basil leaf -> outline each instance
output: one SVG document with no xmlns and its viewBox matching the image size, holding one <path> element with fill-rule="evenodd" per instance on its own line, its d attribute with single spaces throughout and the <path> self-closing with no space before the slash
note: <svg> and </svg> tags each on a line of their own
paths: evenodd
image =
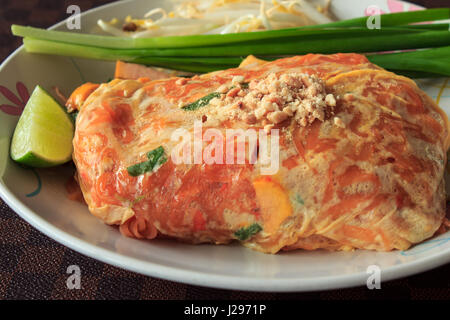
<svg viewBox="0 0 450 320">
<path fill-rule="evenodd" d="M 167 159 L 164 154 L 164 150 L 162 146 L 161 146 L 147 153 L 148 160 L 131 166 L 127 168 L 128 173 L 134 177 L 138 176 L 147 172 L 153 171 L 167 161 Z"/>
<path fill-rule="evenodd" d="M 239 240 L 244 241 L 249 239 L 254 235 L 259 232 L 262 231 L 262 228 L 258 223 L 254 223 L 248 227 L 237 230 L 234 234 Z"/>
<path fill-rule="evenodd" d="M 162 146 L 159 147 L 147 153 L 147 157 L 149 160 L 150 161 L 156 163 L 157 160 L 163 155 L 164 155 L 164 150 Z"/>
<path fill-rule="evenodd" d="M 134 165 L 127 168 L 128 173 L 132 176 L 135 177 L 145 173 L 152 170 L 152 167 L 150 162 L 146 161 L 146 162 L 139 163 Z"/>
<path fill-rule="evenodd" d="M 205 106 L 209 104 L 209 103 L 212 99 L 217 98 L 221 96 L 221 94 L 217 92 L 213 92 L 205 96 L 194 102 L 182 107 L 183 110 L 188 111 L 193 111 Z"/>
</svg>

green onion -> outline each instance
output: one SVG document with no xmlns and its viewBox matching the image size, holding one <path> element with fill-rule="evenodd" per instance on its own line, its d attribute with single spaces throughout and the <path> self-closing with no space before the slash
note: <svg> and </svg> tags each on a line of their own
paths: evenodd
<svg viewBox="0 0 450 320">
<path fill-rule="evenodd" d="M 439 74 L 427 72 L 421 72 L 406 70 L 391 69 L 389 70 L 399 75 L 414 79 L 433 78 L 441 78 L 444 76 L 441 74 Z"/>
<path fill-rule="evenodd" d="M 384 68 L 389 69 L 396 70 L 394 69 L 415 71 L 424 72 L 428 72 L 431 70 L 435 73 L 440 74 L 443 76 L 450 75 L 450 58 L 442 60 L 424 59 L 416 59 L 410 58 L 400 59 L 396 58 L 394 59 L 388 58 L 384 58 L 382 62 L 377 63 L 375 59 L 371 58 L 372 62 L 376 64 L 382 64 Z"/>
<path fill-rule="evenodd" d="M 441 58 L 450 57 L 450 46 L 444 46 L 446 47 L 435 48 L 422 50 L 418 50 L 405 52 L 392 53 L 388 55 L 390 57 L 395 58 L 393 57 L 404 58 L 434 58 L 438 57 Z M 372 57 L 376 60 L 376 57 L 381 58 L 386 55 L 382 54 L 373 54 L 375 55 L 370 55 L 367 57 Z"/>
<path fill-rule="evenodd" d="M 184 57 L 188 56 L 205 57 L 219 57 L 226 56 L 230 57 L 245 56 L 250 54 L 261 55 L 284 55 L 314 53 L 357 52 L 371 52 L 392 50 L 426 48 L 431 47 L 445 46 L 450 44 L 450 31 L 428 31 L 420 32 L 416 30 L 405 33 L 394 33 L 399 30 L 382 29 L 384 30 L 347 30 L 348 34 L 334 35 L 324 35 L 320 37 L 309 37 L 278 39 L 254 42 L 249 44 L 218 46 L 195 48 L 165 49 L 112 49 L 79 45 L 28 38 L 23 39 L 28 52 L 54 54 L 108 60 L 118 59 L 128 61 L 141 57 Z M 358 31 L 353 36 L 349 36 L 353 31 Z"/>
<path fill-rule="evenodd" d="M 195 64 L 212 65 L 239 65 L 245 58 L 244 56 L 240 57 L 197 57 L 193 56 L 189 57 L 160 57 L 151 56 L 147 57 L 141 57 L 133 60 L 133 62 L 145 64 L 154 64 L 161 63 L 165 64 L 169 63 L 180 64 L 184 64 L 188 61 Z"/>
<path fill-rule="evenodd" d="M 107 48 L 127 49 L 158 48 L 181 48 L 211 46 L 238 43 L 246 43 L 249 41 L 259 40 L 278 39 L 282 37 L 288 37 L 304 35 L 320 35 L 323 30 L 316 30 L 326 28 L 341 28 L 357 27 L 367 29 L 367 17 L 361 17 L 361 18 L 339 21 L 323 25 L 311 26 L 278 30 L 218 35 L 203 35 L 181 36 L 158 37 L 148 38 L 133 38 L 93 35 L 41 29 L 16 25 L 12 25 L 12 33 L 17 36 L 46 40 L 63 42 L 91 46 L 99 46 Z M 412 23 L 450 19 L 450 8 L 442 8 L 411 12 L 405 12 L 382 15 L 381 22 L 383 29 L 387 27 L 405 25 Z"/>
<path fill-rule="evenodd" d="M 134 50 L 118 50 L 93 47 L 88 48 L 83 46 L 33 39 L 24 39 L 26 49 L 30 52 L 55 54 L 95 59 L 110 60 L 122 60 L 137 63 L 162 67 L 179 70 L 193 72 L 209 72 L 224 69 L 237 67 L 242 60 L 241 55 L 228 57 L 204 57 L 194 56 L 164 57 L 146 56 L 148 52 L 144 49 Z M 450 47 L 443 47 L 441 48 L 430 49 L 411 52 L 373 55 L 368 55 L 369 61 L 386 69 L 407 71 L 432 73 L 436 75 L 450 76 L 449 64 L 446 57 L 450 56 Z M 338 51 L 353 51 L 349 50 L 328 49 L 328 53 Z M 389 47 L 385 46 L 383 50 L 387 50 L 402 47 L 402 46 Z M 300 54 L 310 51 L 300 49 L 296 51 Z M 450 38 L 450 33 L 445 30 L 445 36 Z M 425 32 L 425 38 L 429 32 Z M 397 42 L 394 38 L 391 42 Z M 258 56 L 265 58 L 263 54 Z"/>
<path fill-rule="evenodd" d="M 450 14 L 450 8 L 440 8 L 436 9 L 432 9 L 409 12 L 402 12 L 390 14 L 385 14 L 381 15 L 381 27 L 404 25 L 428 21 L 432 21 L 443 20 L 448 19 L 448 15 Z M 321 25 L 322 26 L 349 27 L 353 27 L 357 26 L 362 27 L 366 27 L 368 17 L 357 18 L 334 22 L 329 24 Z"/>
<path fill-rule="evenodd" d="M 198 64 L 190 63 L 188 59 L 186 59 L 185 63 L 178 63 L 156 62 L 149 62 L 145 60 L 138 59 L 134 60 L 130 60 L 129 62 L 164 68 L 188 72 L 197 73 L 207 73 L 219 70 L 227 69 L 236 67 L 237 65 L 228 65 L 220 64 L 222 65 L 204 64 Z"/>
<path fill-rule="evenodd" d="M 448 23 L 435 23 L 431 24 L 427 24 L 413 25 L 400 26 L 403 28 L 415 29 L 424 30 L 450 30 L 450 24 Z"/>
<path fill-rule="evenodd" d="M 135 50 L 117 50 L 93 47 L 87 48 L 83 46 L 33 39 L 24 39 L 26 49 L 30 52 L 46 53 L 81 57 L 86 58 L 109 60 L 121 60 L 185 71 L 194 72 L 209 72 L 224 69 L 237 67 L 242 60 L 242 56 L 222 57 L 200 57 L 196 56 L 178 57 L 146 57 L 147 51 L 144 49 L 139 49 L 137 55 L 144 55 L 136 58 L 134 55 Z M 450 76 L 450 73 L 446 57 L 450 56 L 450 47 L 444 47 L 440 48 L 430 49 L 411 52 L 373 55 L 368 55 L 369 61 L 386 69 L 433 73 L 433 74 Z M 446 31 L 445 34 L 449 38 L 450 33 Z M 265 58 L 262 54 L 258 56 Z M 389 50 L 386 46 L 384 50 Z"/>
<path fill-rule="evenodd" d="M 51 41 L 29 38 L 24 38 L 23 40 L 25 48 L 28 52 L 60 55 L 65 56 L 70 56 L 82 58 L 106 60 L 122 60 L 127 61 L 136 57 L 148 55 L 148 50 L 144 49 L 125 49 L 121 50 L 96 47 L 89 47 L 84 45 L 80 45 L 61 42 Z"/>
<path fill-rule="evenodd" d="M 398 74 L 413 78 L 433 78 L 445 76 L 450 76 L 447 59 L 443 59 L 450 56 L 450 52 L 446 57 L 445 50 L 450 51 L 450 49 L 441 50 L 445 48 L 438 48 L 402 53 L 396 53 L 373 55 L 369 55 L 368 58 L 371 62 L 381 67 L 392 71 Z M 159 59 L 155 64 L 152 58 L 140 58 L 135 62 L 148 65 L 153 65 L 185 71 L 196 72 L 208 72 L 237 67 L 243 59 L 232 60 L 227 57 L 221 57 L 224 63 L 229 64 L 213 65 L 208 64 L 208 59 L 202 62 L 200 57 L 189 57 L 183 58 L 186 64 L 176 64 L 171 61 L 175 58 L 168 57 Z M 413 59 L 416 53 L 418 54 L 417 59 Z M 275 58 L 271 57 L 267 60 L 272 60 Z M 267 59 L 266 56 L 261 58 Z"/>
<path fill-rule="evenodd" d="M 268 55 L 285 55 L 315 53 L 356 52 L 371 52 L 392 50 L 426 48 L 450 45 L 450 32 L 446 31 L 429 31 L 411 34 L 402 34 L 397 36 L 378 34 L 371 29 L 371 35 L 366 34 L 358 36 L 333 37 L 327 36 L 316 38 L 302 39 L 290 38 L 279 40 L 266 41 L 257 43 L 238 45 L 220 46 L 197 48 L 173 49 L 158 49 L 149 51 L 148 55 L 157 56 L 196 56 L 200 57 L 235 56 L 239 56 L 252 54 L 261 56 Z"/>
<path fill-rule="evenodd" d="M 387 54 L 380 54 L 367 56 L 369 60 L 373 63 L 383 67 L 383 68 L 393 70 L 407 70 L 411 72 L 434 73 L 435 75 L 450 76 L 450 47 L 444 47 L 440 48 L 416 51 Z"/>
<path fill-rule="evenodd" d="M 120 60 L 142 64 L 192 72 L 206 72 L 237 67 L 243 58 L 251 54 L 270 60 L 276 57 L 312 53 L 358 52 L 362 53 L 397 50 L 431 48 L 436 48 L 418 51 L 368 56 L 369 60 L 384 68 L 418 76 L 427 76 L 450 75 L 447 58 L 450 54 L 450 35 L 447 24 L 407 25 L 413 23 L 450 18 L 450 9 L 446 8 L 381 15 L 382 30 L 369 30 L 366 26 L 367 17 L 335 22 L 330 24 L 268 31 L 219 35 L 203 35 L 145 38 L 131 38 L 90 35 L 40 29 L 13 25 L 12 30 L 15 35 L 24 36 L 25 49 L 29 52 L 51 54 L 101 60 Z"/>
<path fill-rule="evenodd" d="M 238 240 L 245 241 L 249 239 L 254 235 L 261 231 L 262 231 L 262 227 L 257 223 L 254 223 L 248 227 L 237 230 L 234 234 Z"/>
</svg>

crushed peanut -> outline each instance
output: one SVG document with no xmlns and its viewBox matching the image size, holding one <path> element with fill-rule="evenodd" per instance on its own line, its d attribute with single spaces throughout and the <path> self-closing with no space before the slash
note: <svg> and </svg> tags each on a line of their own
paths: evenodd
<svg viewBox="0 0 450 320">
<path fill-rule="evenodd" d="M 335 97 L 331 94 L 327 94 L 326 99 L 325 97 L 325 102 L 326 102 L 328 106 L 335 107 L 336 105 L 336 101 Z"/>
<path fill-rule="evenodd" d="M 224 84 L 225 85 L 222 85 L 215 91 L 222 94 L 225 94 L 229 89 L 229 87 L 228 86 Z"/>
<path fill-rule="evenodd" d="M 185 78 L 181 78 L 179 79 L 174 83 L 177 85 L 183 85 L 187 83 L 188 81 L 189 80 Z"/>
<path fill-rule="evenodd" d="M 234 76 L 232 79 L 232 84 L 234 85 L 243 83 L 245 78 L 243 77 L 245 76 Z"/>
<path fill-rule="evenodd" d="M 343 122 L 341 118 L 337 117 L 334 117 L 333 121 L 335 125 L 341 128 L 345 128 L 346 126 L 344 122 Z"/>
<path fill-rule="evenodd" d="M 212 99 L 210 104 L 219 108 L 214 111 L 216 119 L 237 118 L 251 125 L 262 125 L 266 131 L 270 131 L 274 126 L 290 119 L 294 119 L 300 126 L 306 126 L 317 120 L 324 121 L 332 116 L 337 103 L 336 97 L 332 94 L 326 92 L 325 82 L 316 76 L 300 73 L 294 73 L 278 75 L 272 73 L 266 77 L 250 81 L 245 88 L 240 85 L 244 80 L 244 76 L 233 76 L 232 83 L 237 85 L 223 84 L 215 91 L 221 93 L 220 97 Z M 335 117 L 333 121 L 334 125 L 345 128 L 345 123 L 339 118 Z"/>
<path fill-rule="evenodd" d="M 305 126 L 317 119 L 324 121 L 327 116 L 332 113 L 333 109 L 336 105 L 336 100 L 332 93 L 327 95 L 324 82 L 319 78 L 305 74 L 299 74 L 295 73 L 278 76 L 272 73 L 267 77 L 263 79 L 253 80 L 249 83 L 249 91 L 243 100 L 245 105 L 250 109 L 254 109 L 255 116 L 258 120 L 267 119 L 270 123 L 277 124 L 282 122 L 291 117 L 293 117 L 301 126 Z"/>
</svg>

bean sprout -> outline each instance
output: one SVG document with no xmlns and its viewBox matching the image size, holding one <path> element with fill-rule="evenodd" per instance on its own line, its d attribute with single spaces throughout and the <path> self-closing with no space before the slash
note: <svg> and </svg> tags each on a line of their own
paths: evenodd
<svg viewBox="0 0 450 320">
<path fill-rule="evenodd" d="M 137 38 L 144 37 L 180 35 L 207 34 L 220 34 L 269 30 L 328 23 L 333 21 L 329 11 L 331 0 L 288 0 L 284 1 L 272 0 L 172 0 L 175 10 L 168 12 L 162 8 L 152 9 L 145 14 L 143 19 L 128 17 L 124 20 L 123 29 L 115 18 L 109 22 L 98 20 L 99 27 L 105 32 L 115 36 L 121 36 Z"/>
</svg>

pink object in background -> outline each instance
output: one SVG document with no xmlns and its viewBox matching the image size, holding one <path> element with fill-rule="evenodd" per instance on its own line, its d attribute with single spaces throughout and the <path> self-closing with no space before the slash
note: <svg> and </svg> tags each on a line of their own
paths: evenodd
<svg viewBox="0 0 450 320">
<path fill-rule="evenodd" d="M 17 115 L 17 116 L 21 114 L 29 98 L 29 91 L 23 83 L 20 81 L 16 83 L 16 88 L 18 95 L 17 97 L 11 90 L 3 86 L 0 86 L 0 93 L 14 105 L 4 104 L 0 105 L 0 110 L 7 114 L 12 115 Z"/>
<path fill-rule="evenodd" d="M 408 5 L 400 1 L 396 0 L 387 0 L 387 4 L 389 11 L 387 12 L 383 11 L 385 10 L 381 10 L 381 14 L 388 13 L 394 13 L 408 11 L 414 11 L 423 10 L 422 8 L 413 4 L 408 4 Z M 365 13 L 366 17 L 372 15 L 368 11 L 368 9 L 366 9 Z"/>
</svg>

